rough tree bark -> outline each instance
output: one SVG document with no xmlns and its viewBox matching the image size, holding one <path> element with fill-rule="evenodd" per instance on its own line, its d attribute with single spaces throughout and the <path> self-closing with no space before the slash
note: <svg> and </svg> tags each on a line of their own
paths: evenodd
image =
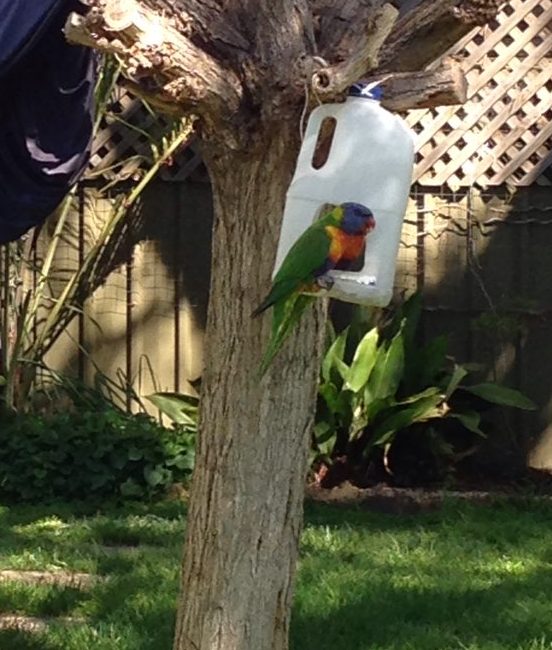
<svg viewBox="0 0 552 650">
<path fill-rule="evenodd" d="M 299 119 L 306 100 L 341 98 L 348 85 L 365 75 L 385 71 L 389 102 L 395 110 L 465 100 L 465 85 L 461 72 L 449 68 L 413 75 L 410 86 L 407 73 L 393 79 L 395 70 L 419 70 L 449 46 L 452 26 L 456 38 L 496 11 L 497 2 L 478 0 L 422 0 L 400 14 L 390 3 L 374 0 L 87 0 L 90 10 L 86 17 L 71 16 L 66 28 L 68 39 L 105 51 L 115 52 L 124 64 L 133 88 L 173 113 L 192 111 L 198 116 L 198 128 L 213 186 L 215 213 L 212 285 L 205 345 L 206 357 L 197 459 L 193 481 L 174 650 L 285 650 L 287 642 L 309 436 L 312 425 L 323 319 L 320 306 L 306 318 L 261 383 L 256 380 L 256 369 L 269 332 L 269 318 L 251 320 L 250 313 L 269 285 L 283 206 L 299 143 Z M 440 20 L 450 31 L 431 30 Z M 385 49 L 385 40 L 393 43 L 393 52 Z"/>
<path fill-rule="evenodd" d="M 189 515 L 186 558 L 183 569 L 183 596 L 179 610 L 175 649 L 286 648 L 293 577 L 301 519 L 301 505 L 317 372 L 316 357 L 324 320 L 314 312 L 302 325 L 302 331 L 259 386 L 257 376 L 259 353 L 266 339 L 269 318 L 260 326 L 250 318 L 252 295 L 261 298 L 259 288 L 265 286 L 271 270 L 284 198 L 295 156 L 297 123 L 294 118 L 285 127 L 262 137 L 267 147 L 251 161 L 231 154 L 213 160 L 207 153 L 217 215 L 213 252 L 216 276 L 211 289 L 204 382 L 207 388 L 202 395 L 202 424 Z"/>
</svg>

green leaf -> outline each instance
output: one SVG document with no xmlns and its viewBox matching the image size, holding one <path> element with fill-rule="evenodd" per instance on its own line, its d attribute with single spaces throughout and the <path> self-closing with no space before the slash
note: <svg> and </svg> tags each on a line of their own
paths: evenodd
<svg viewBox="0 0 552 650">
<path fill-rule="evenodd" d="M 491 403 L 504 406 L 508 406 L 525 410 L 536 410 L 537 407 L 535 403 L 520 392 L 514 389 L 509 388 L 492 383 L 482 383 L 472 386 L 462 386 L 463 390 L 471 393 Z"/>
<path fill-rule="evenodd" d="M 458 386 L 460 382 L 469 372 L 462 366 L 455 364 L 454 369 L 446 389 L 445 394 L 445 398 L 448 402 L 448 400 L 454 392 Z"/>
<path fill-rule="evenodd" d="M 350 410 L 350 406 L 345 393 L 337 389 L 337 387 L 332 383 L 328 383 L 320 386 L 319 389 L 319 393 L 324 400 L 330 412 L 334 414 L 347 415 Z"/>
<path fill-rule="evenodd" d="M 349 328 L 345 328 L 335 339 L 329 348 L 324 357 L 322 365 L 322 376 L 325 381 L 330 381 L 332 368 L 336 367 L 337 362 L 343 362 Z"/>
<path fill-rule="evenodd" d="M 188 468 L 192 471 L 195 465 L 195 457 L 196 459 L 195 451 L 195 447 L 190 447 L 192 448 L 188 449 L 186 455 L 189 462 L 190 467 Z"/>
<path fill-rule="evenodd" d="M 118 470 L 122 469 L 126 464 L 128 459 L 133 460 L 130 455 L 130 449 L 128 454 L 118 451 L 113 451 L 110 456 L 110 461 L 114 468 Z"/>
<path fill-rule="evenodd" d="M 145 479 L 149 486 L 155 487 L 162 483 L 164 479 L 164 474 L 162 469 L 159 466 L 151 468 L 145 468 L 143 473 Z"/>
<path fill-rule="evenodd" d="M 421 349 L 418 359 L 419 381 L 419 385 L 421 388 L 435 383 L 437 377 L 445 366 L 448 346 L 448 336 L 442 335 L 431 340 L 425 347 Z"/>
<path fill-rule="evenodd" d="M 406 408 L 399 408 L 393 412 L 382 422 L 375 429 L 373 441 L 372 445 L 382 445 L 388 443 L 395 433 L 406 428 L 416 422 L 424 421 L 442 416 L 442 409 L 438 407 L 442 402 L 442 396 L 438 394 L 426 397 L 424 397 Z"/>
<path fill-rule="evenodd" d="M 111 477 L 106 473 L 99 473 L 91 477 L 90 484 L 92 489 L 97 489 L 105 485 L 109 482 Z"/>
<path fill-rule="evenodd" d="M 335 442 L 333 438 L 329 438 L 329 439 L 319 444 L 319 453 L 323 456 L 329 456 L 333 450 L 333 449 Z"/>
<path fill-rule="evenodd" d="M 126 497 L 138 497 L 142 496 L 144 491 L 142 487 L 134 480 L 132 478 L 128 478 L 126 481 L 121 484 L 120 489 L 122 495 Z"/>
<path fill-rule="evenodd" d="M 481 417 L 479 413 L 475 411 L 466 411 L 464 412 L 451 412 L 446 416 L 459 420 L 465 428 L 474 433 L 482 437 L 487 437 L 486 435 L 479 427 Z"/>
<path fill-rule="evenodd" d="M 139 449 L 133 446 L 128 449 L 128 459 L 132 461 L 137 461 L 142 459 L 144 455 L 143 450 Z"/>
<path fill-rule="evenodd" d="M 395 404 L 400 405 L 405 405 L 414 403 L 423 398 L 428 397 L 440 395 L 442 400 L 444 397 L 439 388 L 435 387 L 430 387 L 420 392 L 400 400 Z"/>
<path fill-rule="evenodd" d="M 377 356 L 377 348 L 379 335 L 377 328 L 373 328 L 362 338 L 357 347 L 349 370 L 347 383 L 346 387 L 355 393 L 361 390 L 367 382 L 376 362 Z"/>
<path fill-rule="evenodd" d="M 416 333 L 418 327 L 422 309 L 422 296 L 421 292 L 416 292 L 404 303 L 398 313 L 398 317 L 403 321 L 402 326 L 404 344 L 406 349 L 414 346 Z"/>
<path fill-rule="evenodd" d="M 400 331 L 392 340 L 387 350 L 384 346 L 379 346 L 376 361 L 368 382 L 366 394 L 370 400 L 377 399 L 384 399 L 396 393 L 402 377 L 404 369 L 404 350 L 402 336 Z"/>
<path fill-rule="evenodd" d="M 366 425 L 374 421 L 377 416 L 382 412 L 393 404 L 393 400 L 388 398 L 386 399 L 376 399 L 369 402 L 365 400 L 364 417 L 366 421 Z"/>
<path fill-rule="evenodd" d="M 170 467 L 175 467 L 181 470 L 193 470 L 193 465 L 194 459 L 188 454 L 181 454 L 176 456 L 165 464 Z"/>
<path fill-rule="evenodd" d="M 145 396 L 151 403 L 176 424 L 191 426 L 197 426 L 197 421 L 199 398 L 185 394 L 170 392 L 160 392 Z"/>
<path fill-rule="evenodd" d="M 316 444 L 320 445 L 325 442 L 332 438 L 335 434 L 334 428 L 327 421 L 323 421 L 317 423 L 314 428 L 314 433 L 316 441 Z"/>
</svg>

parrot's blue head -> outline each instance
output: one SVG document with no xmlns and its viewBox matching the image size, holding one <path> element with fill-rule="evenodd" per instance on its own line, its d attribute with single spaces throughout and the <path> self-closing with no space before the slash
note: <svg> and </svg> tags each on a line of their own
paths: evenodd
<svg viewBox="0 0 552 650">
<path fill-rule="evenodd" d="M 340 205 L 343 209 L 343 215 L 340 227 L 341 230 L 350 235 L 366 235 L 375 228 L 376 223 L 373 215 L 370 209 L 361 204 L 352 202 L 347 202 Z"/>
</svg>

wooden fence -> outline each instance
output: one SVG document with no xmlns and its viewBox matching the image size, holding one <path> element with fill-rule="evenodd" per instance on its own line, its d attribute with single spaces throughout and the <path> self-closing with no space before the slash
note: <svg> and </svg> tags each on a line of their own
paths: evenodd
<svg viewBox="0 0 552 650">
<path fill-rule="evenodd" d="M 421 289 L 424 293 L 426 316 L 424 323 L 426 337 L 447 331 L 451 336 L 451 352 L 461 361 L 481 361 L 489 378 L 497 378 L 520 388 L 546 408 L 552 393 L 552 345 L 548 343 L 552 310 L 552 205 L 550 189 L 535 186 L 514 193 L 500 188 L 482 193 L 469 187 L 453 192 L 418 186 L 414 188 L 404 226 L 396 276 L 396 297 Z M 149 192 L 127 235 L 132 244 L 120 252 L 121 258 L 105 284 L 88 299 L 84 314 L 77 319 L 71 332 L 57 343 L 46 361 L 58 369 L 77 373 L 88 380 L 97 369 L 111 376 L 122 373 L 142 395 L 157 387 L 166 390 L 187 390 L 187 381 L 198 378 L 202 369 L 202 338 L 208 293 L 211 211 L 209 186 L 202 182 L 156 183 Z M 55 263 L 66 270 L 80 258 L 70 246 Z M 77 222 L 84 229 L 91 217 L 84 214 Z M 75 232 L 72 240 L 83 242 L 87 234 Z M 78 351 L 80 346 L 88 351 L 90 359 Z M 97 220 L 102 206 L 95 205 Z"/>
<path fill-rule="evenodd" d="M 91 384 L 98 371 L 122 384 L 127 384 L 142 396 L 156 390 L 190 391 L 191 387 L 186 380 L 199 378 L 202 371 L 202 335 L 205 324 L 210 270 L 211 202 L 209 186 L 204 183 L 174 183 L 158 182 L 146 192 L 138 209 L 131 214 L 106 260 L 106 279 L 85 302 L 84 309 L 55 344 L 45 359 L 46 365 L 59 371 L 68 372 Z M 99 198 L 93 188 L 82 188 L 84 200 L 79 201 L 79 213 L 65 233 L 65 245 L 58 248 L 55 267 L 66 272 L 77 268 L 96 232 L 109 213 L 112 199 Z M 39 267 L 43 249 L 40 243 L 48 241 L 48 232 L 37 243 L 37 262 Z M 63 281 L 63 275 L 58 271 L 56 281 Z"/>
</svg>

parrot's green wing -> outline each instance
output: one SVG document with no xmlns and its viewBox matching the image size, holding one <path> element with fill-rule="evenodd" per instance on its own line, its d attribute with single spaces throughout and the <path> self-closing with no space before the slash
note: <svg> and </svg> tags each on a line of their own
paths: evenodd
<svg viewBox="0 0 552 650">
<path fill-rule="evenodd" d="M 311 281 L 314 277 L 314 272 L 323 265 L 329 255 L 331 240 L 325 228 L 337 222 L 332 213 L 328 213 L 309 227 L 297 240 L 290 249 L 276 275 L 270 293 L 252 315 L 257 315 L 276 303 L 287 298 L 303 284 Z"/>
<path fill-rule="evenodd" d="M 306 230 L 293 245 L 290 249 L 283 262 L 274 279 L 274 284 L 281 282 L 286 282 L 291 280 L 300 281 L 307 279 L 312 276 L 313 272 L 323 264 L 329 253 L 331 241 L 330 237 L 325 230 L 325 226 L 322 222 L 318 221 Z"/>
</svg>

